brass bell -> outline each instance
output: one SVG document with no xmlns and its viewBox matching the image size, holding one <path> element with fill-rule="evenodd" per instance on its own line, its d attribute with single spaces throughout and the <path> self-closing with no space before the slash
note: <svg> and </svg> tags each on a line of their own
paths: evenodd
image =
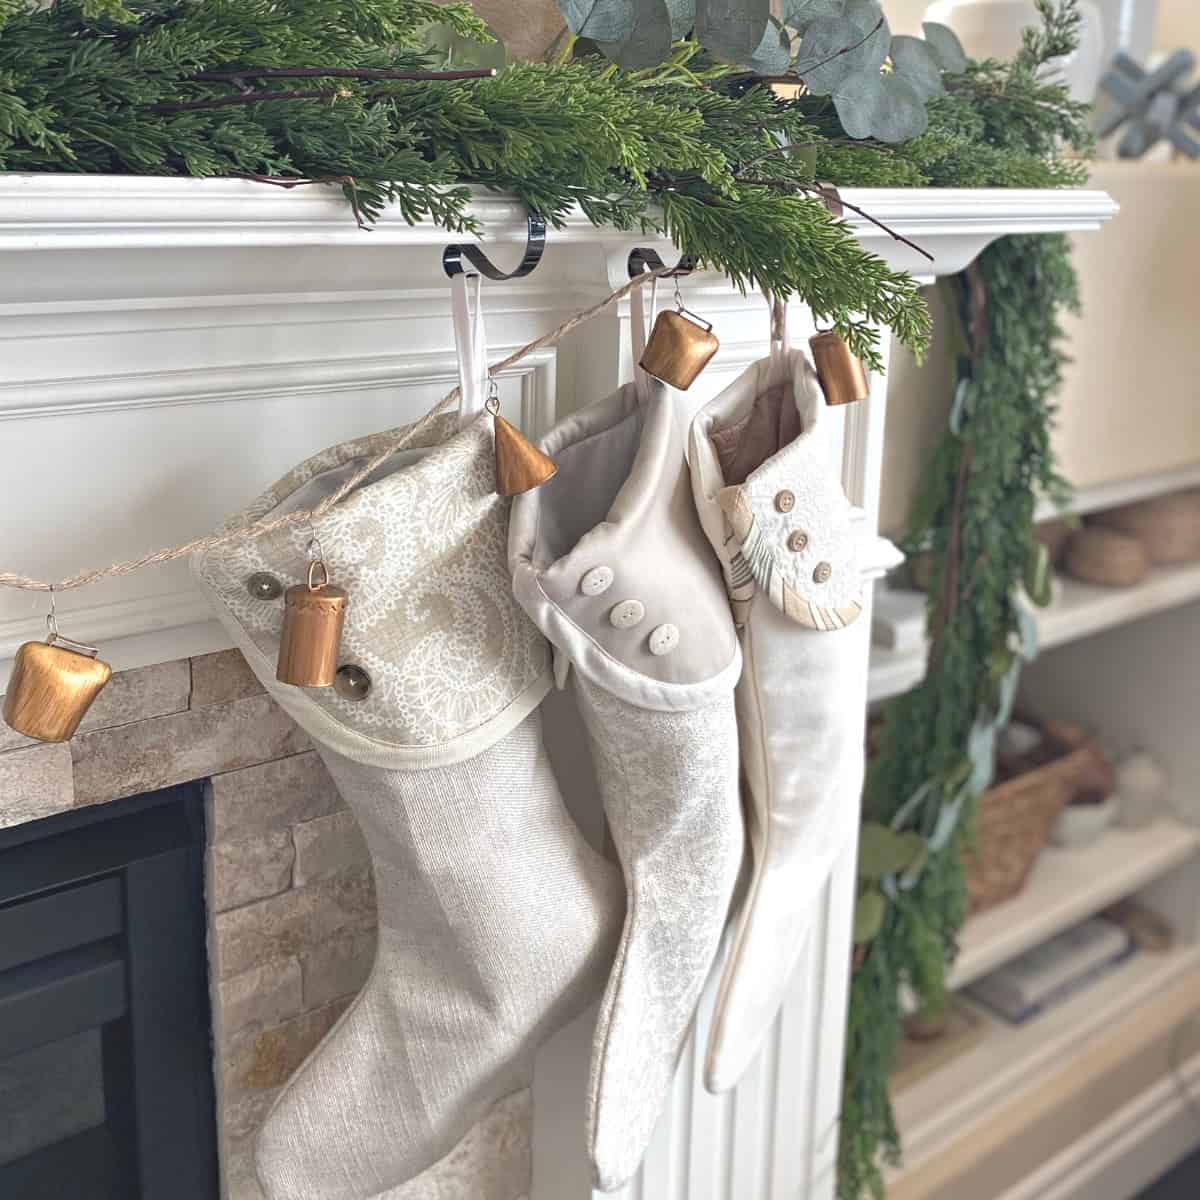
<svg viewBox="0 0 1200 1200">
<path fill-rule="evenodd" d="M 46 742 L 65 742 L 71 738 L 96 697 L 111 677 L 111 666 L 98 658 L 98 650 L 59 635 L 51 617 L 49 636 L 45 642 L 26 642 L 18 648 L 3 708 L 4 721 L 18 733 Z"/>
<path fill-rule="evenodd" d="M 496 491 L 500 496 L 510 497 L 527 492 L 546 482 L 556 474 L 558 469 L 554 461 L 537 448 L 515 427 L 499 415 L 499 399 L 494 389 L 485 403 L 494 420 L 495 442 L 494 446 Z"/>
<path fill-rule="evenodd" d="M 864 400 L 869 396 L 869 384 L 866 372 L 861 362 L 851 351 L 843 339 L 833 330 L 817 332 L 809 341 L 814 363 L 827 405 L 836 406 Z"/>
<path fill-rule="evenodd" d="M 318 558 L 309 563 L 307 582 L 289 588 L 284 595 L 285 609 L 283 632 L 278 656 L 276 678 L 281 682 L 304 688 L 331 687 L 335 681 L 340 644 L 349 597 L 344 589 L 330 583 L 325 562 Z"/>
<path fill-rule="evenodd" d="M 683 307 L 677 291 L 676 295 L 677 311 L 664 310 L 656 318 L 639 364 L 648 374 L 679 390 L 687 390 L 719 349 L 719 341 L 712 331 L 712 325 Z"/>
</svg>

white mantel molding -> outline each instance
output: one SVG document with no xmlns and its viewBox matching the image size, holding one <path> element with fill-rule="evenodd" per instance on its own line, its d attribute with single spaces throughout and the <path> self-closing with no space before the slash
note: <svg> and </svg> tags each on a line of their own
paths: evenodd
<svg viewBox="0 0 1200 1200">
<path fill-rule="evenodd" d="M 384 212 L 369 234 L 356 228 L 341 190 L 335 186 L 306 186 L 288 190 L 244 180 L 36 174 L 0 175 L 0 250 L 237 248 L 255 246 L 360 245 L 365 237 L 378 245 L 433 245 L 456 239 L 429 220 L 410 226 L 397 211 Z M 912 255 L 914 269 L 942 275 L 963 268 L 987 242 L 1002 234 L 1094 230 L 1117 213 L 1116 205 L 1105 192 L 1096 190 L 849 188 L 841 196 L 935 254 L 933 266 L 862 217 L 847 210 L 845 219 L 863 241 L 896 265 L 905 265 Z M 469 209 L 490 241 L 521 241 L 525 228 L 525 209 L 512 199 L 480 191 Z M 597 230 L 578 209 L 549 235 L 554 242 L 627 245 L 643 240 L 625 230 Z"/>
</svg>

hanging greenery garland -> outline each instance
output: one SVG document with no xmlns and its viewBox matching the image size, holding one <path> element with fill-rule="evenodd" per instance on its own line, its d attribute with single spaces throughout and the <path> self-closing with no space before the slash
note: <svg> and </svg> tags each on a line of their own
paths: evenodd
<svg viewBox="0 0 1200 1200">
<path fill-rule="evenodd" d="M 930 463 L 927 482 L 905 539 L 908 553 L 929 553 L 934 567 L 928 589 L 930 647 L 925 680 L 887 705 L 880 745 L 866 785 L 856 928 L 858 959 L 851 997 L 839 1168 L 840 1200 L 883 1194 L 879 1155 L 898 1163 L 901 1149 L 887 1085 L 901 1031 L 900 995 L 906 988 L 930 1015 L 940 1015 L 947 1003 L 946 980 L 966 913 L 964 866 L 976 801 L 992 780 L 996 736 L 1009 717 L 1022 659 L 1035 650 L 1025 597 L 1047 602 L 1048 562 L 1032 534 L 1037 496 L 1064 497 L 1066 486 L 1055 472 L 1050 443 L 1053 403 L 1065 363 L 1059 315 L 1078 304 L 1068 242 L 1061 235 L 1006 237 L 988 248 L 967 272 L 947 282 L 958 360 L 958 384 L 948 428 Z M 1050 112 L 1006 103 L 1006 91 L 1035 88 L 1043 62 L 1069 49 L 1076 28 L 1069 8 L 1047 12 L 1046 29 L 1027 36 L 1023 53 L 1010 67 L 976 66 L 969 73 L 977 89 L 969 120 L 981 123 L 991 149 L 1052 153 L 1055 139 L 1065 135 L 1082 148 L 1088 139 L 1079 113 L 1064 127 Z"/>
</svg>

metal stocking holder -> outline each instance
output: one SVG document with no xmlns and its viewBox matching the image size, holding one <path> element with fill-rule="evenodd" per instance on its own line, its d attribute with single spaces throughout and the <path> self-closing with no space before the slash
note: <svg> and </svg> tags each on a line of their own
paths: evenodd
<svg viewBox="0 0 1200 1200">
<path fill-rule="evenodd" d="M 631 250 L 628 260 L 628 272 L 631 279 L 636 278 L 646 270 L 662 270 L 665 265 L 660 255 L 654 249 L 642 247 Z M 690 274 L 696 269 L 696 260 L 693 256 L 684 254 L 680 259 L 677 265 L 667 273 L 666 278 L 673 278 Z"/>
<path fill-rule="evenodd" d="M 538 213 L 530 212 L 527 218 L 527 239 L 524 253 L 518 266 L 511 271 L 505 272 L 496 267 L 478 245 L 463 243 L 447 245 L 443 253 L 442 262 L 446 275 L 450 278 L 473 270 L 492 281 L 504 281 L 528 276 L 539 264 L 545 251 L 547 236 L 547 226 L 545 221 Z"/>
</svg>

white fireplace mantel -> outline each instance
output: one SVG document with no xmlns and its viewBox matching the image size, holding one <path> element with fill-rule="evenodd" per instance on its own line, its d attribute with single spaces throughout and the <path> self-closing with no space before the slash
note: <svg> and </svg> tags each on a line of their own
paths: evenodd
<svg viewBox="0 0 1200 1200">
<path fill-rule="evenodd" d="M 0 569 L 52 579 L 205 534 L 298 461 L 323 446 L 414 419 L 457 381 L 441 247 L 461 238 L 388 212 L 369 233 L 358 229 L 338 188 L 302 187 L 289 191 L 244 181 L 0 174 Z M 643 1172 L 624 1196 L 632 1200 L 831 1200 L 853 889 L 852 848 L 828 890 L 790 999 L 759 1064 L 734 1094 L 716 1102 L 701 1093 L 689 1051 Z M 1095 230 L 1117 210 L 1099 191 L 846 189 L 843 196 L 929 251 L 932 263 L 851 212 L 846 219 L 865 246 L 926 279 L 960 270 L 998 235 Z M 61 596 L 57 608 L 64 633 L 97 644 L 117 671 L 228 646 L 180 562 Z M 629 249 L 650 243 L 668 258 L 670 245 L 629 232 L 595 228 L 575 212 L 550 237 L 544 260 L 529 278 L 484 287 L 484 309 L 493 360 L 507 354 L 624 282 Z M 505 413 L 536 433 L 559 415 L 610 391 L 630 374 L 627 303 L 505 373 L 500 392 Z M 682 285 L 688 305 L 713 320 L 723 348 L 688 397 L 699 405 L 767 349 L 766 306 L 712 274 L 696 274 Z M 534 1200 L 588 1200 L 571 1102 L 584 1052 L 567 1040 L 547 1066 L 563 1086 L 563 1104 L 536 1110 Z M 876 519 L 887 381 L 877 377 L 869 401 L 850 407 L 837 448 L 848 493 Z M 45 594 L 0 591 L 0 692 L 17 645 L 44 632 Z M 526 215 L 514 200 L 480 193 L 471 209 L 500 263 L 515 263 Z M 791 320 L 798 339 L 811 327 L 798 305 Z"/>
</svg>

